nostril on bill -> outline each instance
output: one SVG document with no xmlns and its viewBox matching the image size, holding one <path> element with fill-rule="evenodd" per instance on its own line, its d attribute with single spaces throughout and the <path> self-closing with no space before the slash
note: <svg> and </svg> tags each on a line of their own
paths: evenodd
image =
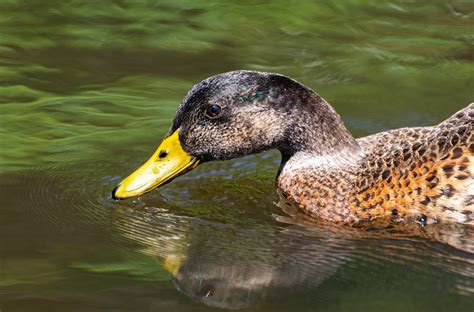
<svg viewBox="0 0 474 312">
<path fill-rule="evenodd" d="M 158 159 L 162 159 L 164 158 L 168 155 L 168 151 L 166 150 L 161 150 L 158 157 L 160 158 Z"/>
</svg>

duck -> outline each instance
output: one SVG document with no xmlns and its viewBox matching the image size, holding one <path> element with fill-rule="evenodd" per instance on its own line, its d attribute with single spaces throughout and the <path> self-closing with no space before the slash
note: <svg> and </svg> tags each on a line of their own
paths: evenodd
<svg viewBox="0 0 474 312">
<path fill-rule="evenodd" d="M 355 139 L 345 126 L 340 116 L 329 103 L 310 88 L 282 74 L 243 70 L 239 70 L 216 75 L 199 82 L 187 94 L 178 108 L 170 129 L 154 154 L 145 163 L 116 186 L 110 195 L 117 200 L 139 196 L 165 184 L 203 163 L 219 160 L 227 160 L 272 149 L 280 150 L 281 157 L 275 184 L 278 194 L 299 211 L 312 218 L 335 224 L 354 226 L 379 222 L 414 222 L 424 225 L 441 222 L 474 225 L 474 102 L 436 126 L 399 128 Z"/>
</svg>

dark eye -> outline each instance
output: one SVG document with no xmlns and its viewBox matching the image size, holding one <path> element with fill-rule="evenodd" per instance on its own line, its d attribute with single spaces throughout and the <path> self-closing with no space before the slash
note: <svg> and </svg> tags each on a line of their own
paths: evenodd
<svg viewBox="0 0 474 312">
<path fill-rule="evenodd" d="M 206 115 L 211 118 L 216 117 L 220 114 L 222 110 L 221 106 L 220 106 L 216 104 L 212 104 L 210 105 L 209 105 L 206 111 Z"/>
</svg>

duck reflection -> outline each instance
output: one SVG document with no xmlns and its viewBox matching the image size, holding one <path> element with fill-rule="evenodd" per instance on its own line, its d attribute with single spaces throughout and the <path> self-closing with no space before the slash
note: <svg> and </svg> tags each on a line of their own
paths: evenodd
<svg viewBox="0 0 474 312">
<path fill-rule="evenodd" d="M 227 308 L 240 308 L 270 299 L 279 298 L 317 287 L 322 281 L 335 272 L 344 259 L 347 249 L 336 255 L 331 247 L 330 239 L 322 238 L 310 243 L 290 234 L 278 233 L 262 230 L 250 233 L 233 229 L 226 233 L 210 233 L 206 231 L 200 233 L 189 245 L 186 260 L 181 262 L 179 269 L 172 270 L 176 286 L 191 297 L 197 300 L 212 306 Z"/>
<path fill-rule="evenodd" d="M 231 309 L 238 309 L 251 306 L 263 302 L 293 296 L 317 289 L 320 284 L 342 267 L 358 261 L 402 263 L 433 265 L 460 275 L 454 287 L 461 292 L 474 293 L 471 283 L 474 273 L 474 261 L 472 254 L 461 251 L 453 254 L 432 246 L 423 240 L 406 235 L 394 235 L 393 231 L 384 232 L 345 228 L 342 232 L 334 227 L 307 225 L 297 218 L 280 216 L 278 220 L 285 223 L 250 228 L 206 221 L 196 218 L 176 215 L 156 208 L 145 207 L 139 211 L 123 210 L 117 214 L 116 221 L 123 235 L 142 245 L 144 252 L 158 259 L 170 273 L 176 288 L 194 300 L 210 306 Z M 375 269 L 370 274 L 376 275 L 380 273 Z"/>
<path fill-rule="evenodd" d="M 173 281 L 177 288 L 193 299 L 214 307 L 233 309 L 243 308 L 273 298 L 278 298 L 316 287 L 326 278 L 335 272 L 344 261 L 350 249 L 342 249 L 338 251 L 333 248 L 333 235 L 323 235 L 309 241 L 296 232 L 286 231 L 282 228 L 272 229 L 264 228 L 254 229 L 242 228 L 166 213 L 135 213 L 118 219 L 124 235 L 145 245 L 143 252 L 158 257 L 165 268 L 171 273 Z"/>
</svg>

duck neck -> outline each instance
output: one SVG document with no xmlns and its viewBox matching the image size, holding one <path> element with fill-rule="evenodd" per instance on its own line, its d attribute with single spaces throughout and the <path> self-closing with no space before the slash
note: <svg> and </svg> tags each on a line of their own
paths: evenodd
<svg viewBox="0 0 474 312">
<path fill-rule="evenodd" d="M 356 140 L 346 128 L 341 118 L 329 104 L 322 98 L 315 93 L 311 91 L 306 98 L 306 102 L 301 105 L 299 111 L 288 118 L 291 122 L 287 125 L 285 134 L 286 140 L 279 148 L 282 155 L 282 165 L 295 155 L 306 155 L 325 158 L 350 156 L 360 151 L 360 147 Z"/>
</svg>

